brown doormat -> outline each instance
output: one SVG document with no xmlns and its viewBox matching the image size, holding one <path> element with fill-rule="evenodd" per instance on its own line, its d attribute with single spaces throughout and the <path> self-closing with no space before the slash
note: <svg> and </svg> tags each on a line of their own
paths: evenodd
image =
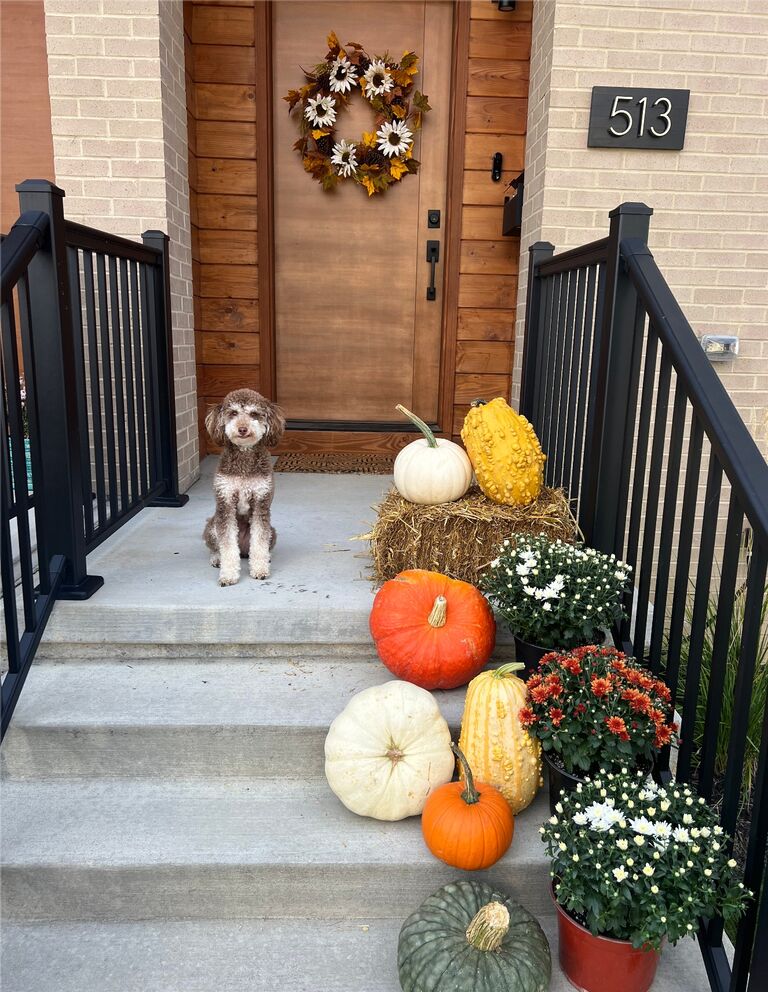
<svg viewBox="0 0 768 992">
<path fill-rule="evenodd" d="M 274 468 L 275 472 L 298 473 L 354 474 L 374 474 L 387 475 L 393 472 L 395 454 L 328 452 L 305 453 L 301 452 L 289 453 L 278 455 Z"/>
</svg>

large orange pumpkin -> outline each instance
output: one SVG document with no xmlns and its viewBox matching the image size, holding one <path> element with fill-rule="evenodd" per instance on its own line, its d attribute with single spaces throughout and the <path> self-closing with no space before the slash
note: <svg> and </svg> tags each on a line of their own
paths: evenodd
<svg viewBox="0 0 768 992">
<path fill-rule="evenodd" d="M 491 656 L 495 643 L 495 620 L 487 600 L 474 586 L 432 571 L 408 569 L 385 583 L 376 595 L 370 617 L 370 629 L 381 660 L 397 678 L 411 682 L 428 690 L 455 688 L 466 684 L 485 667 Z"/>
<path fill-rule="evenodd" d="M 475 784 L 469 766 L 462 752 L 452 743 L 452 748 L 461 764 L 465 781 L 453 782 L 438 787 L 428 797 L 422 813 L 422 830 L 425 841 L 430 850 L 437 858 L 453 867 L 464 870 L 481 870 L 495 864 L 509 848 L 514 834 L 515 821 L 509 805 L 498 789 L 484 783 Z"/>
</svg>

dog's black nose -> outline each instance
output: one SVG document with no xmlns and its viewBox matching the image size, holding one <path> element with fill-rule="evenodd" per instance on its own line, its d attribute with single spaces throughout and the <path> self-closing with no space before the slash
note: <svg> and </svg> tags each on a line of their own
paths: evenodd
<svg viewBox="0 0 768 992">
<path fill-rule="evenodd" d="M 246 427 L 240 427 L 239 426 L 238 431 L 239 436 L 244 437 L 248 435 L 249 431 L 250 430 Z"/>
</svg>

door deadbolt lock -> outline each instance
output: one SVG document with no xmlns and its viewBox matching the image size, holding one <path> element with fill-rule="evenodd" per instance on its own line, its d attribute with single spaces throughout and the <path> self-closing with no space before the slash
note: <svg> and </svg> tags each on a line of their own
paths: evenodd
<svg viewBox="0 0 768 992">
<path fill-rule="evenodd" d="M 428 227 L 433 229 L 440 228 L 441 220 L 441 210 L 428 210 Z"/>
</svg>

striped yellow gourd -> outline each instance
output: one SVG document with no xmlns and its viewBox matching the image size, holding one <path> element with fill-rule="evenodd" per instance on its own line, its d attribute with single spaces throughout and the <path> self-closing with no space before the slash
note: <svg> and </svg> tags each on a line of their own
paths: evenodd
<svg viewBox="0 0 768 992">
<path fill-rule="evenodd" d="M 526 704 L 526 684 L 514 674 L 525 666 L 520 663 L 509 663 L 491 671 L 482 672 L 469 683 L 462 721 L 459 747 L 465 755 L 477 781 L 495 786 L 503 795 L 510 805 L 515 815 L 530 805 L 541 783 L 541 759 L 539 742 L 521 725 L 518 714 Z"/>
</svg>

